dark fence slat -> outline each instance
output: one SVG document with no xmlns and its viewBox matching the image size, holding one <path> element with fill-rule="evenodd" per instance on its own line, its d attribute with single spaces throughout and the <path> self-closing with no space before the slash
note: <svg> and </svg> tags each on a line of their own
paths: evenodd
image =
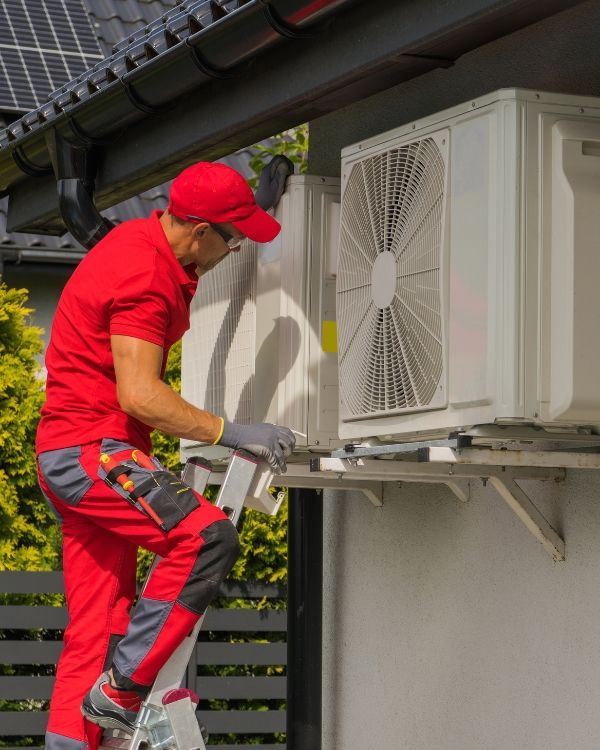
<svg viewBox="0 0 600 750">
<path fill-rule="evenodd" d="M 238 733 L 258 734 L 263 733 L 285 732 L 285 711 L 199 711 L 198 716 L 211 734 Z M 5 711 L 0 713 L 0 732 L 2 736 L 32 736 L 44 734 L 48 718 L 48 712 L 37 712 L 25 711 L 19 712 Z"/>
<path fill-rule="evenodd" d="M 62 607 L 44 606 L 9 605 L 0 607 L 0 623 L 3 628 L 12 629 L 33 629 L 37 628 L 56 629 L 62 629 L 66 627 L 68 620 L 66 608 Z"/>
<path fill-rule="evenodd" d="M 246 582 L 234 581 L 226 581 L 220 585 L 219 596 L 226 596 L 230 598 L 276 598 L 285 599 L 287 595 L 287 586 L 279 584 L 272 584 L 250 581 Z"/>
<path fill-rule="evenodd" d="M 62 571 L 43 571 L 39 572 L 21 571 L 0 571 L 0 593 L 64 593 L 64 583 Z"/>
<path fill-rule="evenodd" d="M 201 665 L 286 665 L 287 648 L 285 643 L 239 643 L 217 642 L 200 642 L 197 649 L 197 663 Z M 63 647 L 62 641 L 14 641 L 0 641 L 0 664 L 56 664 Z"/>
<path fill-rule="evenodd" d="M 48 719 L 48 712 L 43 712 L 21 711 L 17 712 L 11 711 L 2 711 L 0 714 L 0 734 L 3 736 L 33 736 L 45 734 L 46 727 Z"/>
<path fill-rule="evenodd" d="M 198 711 L 197 715 L 210 734 L 236 733 L 241 734 L 246 733 L 250 734 L 263 733 L 286 732 L 285 711 L 224 711 Z"/>
<path fill-rule="evenodd" d="M 198 677 L 196 684 L 195 691 L 202 697 L 230 699 L 284 699 L 286 695 L 286 678 L 277 676 L 219 677 Z"/>
<path fill-rule="evenodd" d="M 48 699 L 50 698 L 55 679 L 51 676 L 0 676 L 0 698 L 13 700 L 30 699 Z M 0 720 L 0 732 L 1 730 L 1 718 Z"/>
<path fill-rule="evenodd" d="M 286 631 L 287 615 L 286 610 L 222 609 L 216 610 L 208 609 L 202 629 L 206 631 L 259 632 L 265 631 L 272 632 L 282 632 Z M 37 628 L 60 629 L 65 628 L 68 620 L 66 609 L 62 607 L 42 606 L 11 605 L 0 607 L 0 620 L 2 627 L 10 629 L 33 629 Z"/>
<path fill-rule="evenodd" d="M 29 593 L 64 593 L 64 583 L 62 571 L 41 571 L 37 572 L 23 571 L 0 571 L 0 593 L 22 594 Z M 251 581 L 245 582 L 241 581 L 226 581 L 220 586 L 218 595 L 233 598 L 286 598 L 286 586 L 282 584 L 273 584 Z"/>
<path fill-rule="evenodd" d="M 63 647 L 62 641 L 22 641 L 0 641 L 0 664 L 7 664 L 23 665 L 27 664 L 56 664 Z M 0 617 L 2 613 L 2 609 L 0 607 Z"/>
<path fill-rule="evenodd" d="M 265 744 L 258 745 L 254 744 L 250 745 L 245 744 L 225 745 L 209 745 L 206 746 L 206 750 L 285 750 L 285 744 L 273 744 L 263 745 Z M 40 746 L 27 746 L 27 750 L 44 750 L 44 748 Z M 2 750 L 23 750 L 23 746 L 19 747 L 3 747 Z"/>
<path fill-rule="evenodd" d="M 287 645 L 283 643 L 236 643 L 200 642 L 196 648 L 197 664 L 202 665 L 285 665 L 287 660 Z M 3 652 L 0 644 L 0 654 Z"/>
<path fill-rule="evenodd" d="M 286 695 L 286 678 L 277 676 L 261 677 L 250 676 L 222 677 L 198 677 L 195 690 L 202 696 L 228 699 L 283 699 Z M 0 676 L 0 699 L 20 700 L 25 699 L 50 699 L 55 678 L 51 676 Z"/>
<path fill-rule="evenodd" d="M 229 631 L 234 632 L 238 631 L 249 632 L 285 632 L 287 628 L 287 612 L 283 610 L 222 609 L 216 610 L 208 609 L 202 627 L 203 631 Z"/>
</svg>

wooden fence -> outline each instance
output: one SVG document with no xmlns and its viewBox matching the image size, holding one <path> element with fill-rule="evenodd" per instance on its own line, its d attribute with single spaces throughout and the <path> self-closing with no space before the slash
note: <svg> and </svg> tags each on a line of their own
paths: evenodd
<svg viewBox="0 0 600 750">
<path fill-rule="evenodd" d="M 208 610 L 188 671 L 186 684 L 205 700 L 224 699 L 235 701 L 254 700 L 282 702 L 286 696 L 286 676 L 259 676 L 251 673 L 267 666 L 284 666 L 286 662 L 286 645 L 281 636 L 287 629 L 287 614 L 284 609 L 264 609 L 226 608 Z M 62 641 L 55 639 L 68 623 L 65 606 L 0 604 L 0 663 L 6 665 L 55 665 L 62 648 Z M 24 710 L 0 710 L 0 739 L 6 744 L 17 746 L 20 737 L 39 737 L 44 734 L 47 718 L 47 708 L 37 708 L 51 697 L 54 676 L 36 676 L 33 666 L 28 671 L 18 666 L 18 672 L 31 671 L 31 675 L 16 674 L 0 676 L 0 700 L 23 701 Z M 239 705 L 235 710 L 199 710 L 198 715 L 212 736 L 229 734 L 244 735 L 268 735 L 285 732 L 285 709 L 253 710 Z M 0 594 L 47 594 L 65 592 L 61 572 L 0 572 Z M 256 583 L 226 582 L 219 595 L 229 598 L 285 598 L 285 590 L 281 586 Z M 208 750 L 285 750 L 285 744 L 216 744 L 208 746 Z M 207 676 L 202 674 L 206 665 L 246 665 L 243 676 Z M 251 642 L 231 643 L 226 640 L 229 633 L 241 634 Z M 35 631 L 36 640 L 19 638 L 19 631 Z"/>
</svg>

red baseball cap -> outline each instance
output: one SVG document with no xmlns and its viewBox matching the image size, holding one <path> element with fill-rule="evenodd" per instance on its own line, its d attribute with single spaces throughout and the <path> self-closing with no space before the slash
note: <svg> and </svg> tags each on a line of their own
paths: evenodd
<svg viewBox="0 0 600 750">
<path fill-rule="evenodd" d="M 248 238 L 260 243 L 271 242 L 279 233 L 282 226 L 256 203 L 252 189 L 241 174 L 227 165 L 216 162 L 199 162 L 184 170 L 174 179 L 170 191 L 168 212 L 184 220 L 195 220 L 189 217 L 201 218 L 211 223 L 231 223 Z"/>
</svg>

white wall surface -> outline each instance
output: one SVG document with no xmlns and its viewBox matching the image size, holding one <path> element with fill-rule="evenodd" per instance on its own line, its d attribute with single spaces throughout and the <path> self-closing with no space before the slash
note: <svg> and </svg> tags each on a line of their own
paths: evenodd
<svg viewBox="0 0 600 750">
<path fill-rule="evenodd" d="M 323 697 L 323 750 L 598 750 L 600 742 L 600 476 L 581 472 L 571 474 L 560 487 L 546 483 L 522 483 L 567 543 L 567 561 L 555 563 L 490 486 L 484 489 L 478 480 L 470 501 L 463 505 L 444 487 L 408 484 L 388 486 L 384 507 L 375 509 L 361 494 L 327 491 L 324 498 L 325 518 Z"/>
<path fill-rule="evenodd" d="M 384 508 L 376 509 L 361 495 L 325 492 L 323 722 L 323 750 L 600 750 L 600 474 L 571 474 L 561 487 L 528 484 L 531 494 L 566 541 L 567 561 L 555 564 L 491 488 L 476 487 L 470 502 L 464 506 L 444 487 L 410 484 L 388 487 Z M 340 176 L 339 152 L 343 146 L 493 90 L 512 86 L 600 96 L 600 1 L 589 1 L 464 56 L 450 69 L 434 71 L 311 123 L 310 173 Z"/>
</svg>

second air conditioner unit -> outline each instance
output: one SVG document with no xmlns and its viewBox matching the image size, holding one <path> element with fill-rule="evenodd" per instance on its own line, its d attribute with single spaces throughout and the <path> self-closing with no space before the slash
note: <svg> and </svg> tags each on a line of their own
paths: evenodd
<svg viewBox="0 0 600 750">
<path fill-rule="evenodd" d="M 266 246 L 247 241 L 238 253 L 232 253 L 211 271 L 201 278 L 191 308 L 191 327 L 183 338 L 182 361 L 182 396 L 195 405 L 230 420 L 244 423 L 269 422 L 287 426 L 295 430 L 298 450 L 327 450 L 337 441 L 337 410 L 338 394 L 335 313 L 335 279 L 339 210 L 339 180 L 305 175 L 291 176 L 274 214 L 282 226 L 281 234 Z M 201 455 L 211 460 L 226 458 L 229 451 L 183 439 L 181 443 L 182 458 Z"/>
<path fill-rule="evenodd" d="M 421 435 L 440 436 L 476 425 L 529 424 L 566 431 L 600 424 L 600 292 L 600 99 L 518 90 L 502 90 L 343 149 L 342 156 L 342 191 L 337 299 L 340 381 L 340 438 L 358 440 L 369 437 L 409 440 Z"/>
</svg>

